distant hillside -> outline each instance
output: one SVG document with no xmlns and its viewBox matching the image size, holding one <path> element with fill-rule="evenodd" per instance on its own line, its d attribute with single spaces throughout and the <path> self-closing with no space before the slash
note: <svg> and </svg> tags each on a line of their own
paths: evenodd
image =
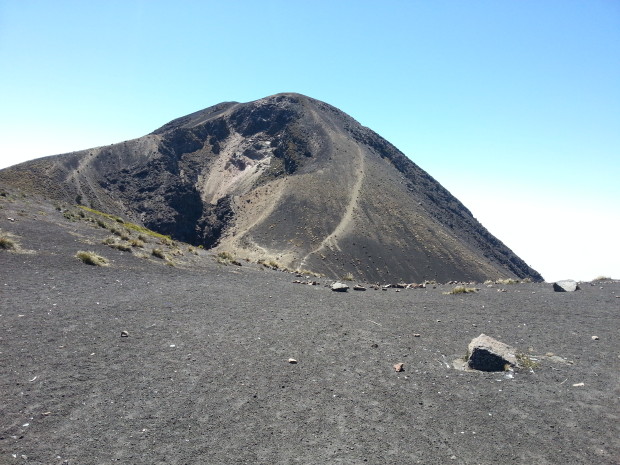
<svg viewBox="0 0 620 465">
<path fill-rule="evenodd" d="M 489 232 L 471 215 L 470 211 L 436 181 L 383 138 L 331 105 L 298 94 L 279 94 L 249 103 L 223 103 L 175 120 L 143 137 L 118 144 L 35 160 L 0 171 L 0 183 L 71 203 L 79 203 L 125 217 L 149 228 L 187 242 L 232 253 L 241 258 L 273 261 L 290 269 L 306 269 L 338 277 L 346 275 L 369 282 L 475 280 L 515 277 L 539 281 L 543 278 Z"/>
</svg>

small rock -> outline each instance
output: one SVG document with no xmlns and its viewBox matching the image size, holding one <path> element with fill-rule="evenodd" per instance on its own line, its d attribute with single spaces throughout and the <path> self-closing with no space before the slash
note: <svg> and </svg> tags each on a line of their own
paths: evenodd
<svg viewBox="0 0 620 465">
<path fill-rule="evenodd" d="M 398 364 L 394 364 L 393 367 L 396 372 L 403 372 L 404 370 L 404 364 L 402 363 L 396 363 Z"/>
<path fill-rule="evenodd" d="M 591 337 L 593 341 L 594 340 L 599 340 L 599 337 L 595 335 Z"/>
<path fill-rule="evenodd" d="M 422 336 L 418 333 L 414 333 L 413 336 L 415 337 L 419 337 Z"/>
<path fill-rule="evenodd" d="M 580 289 L 575 280 L 562 280 L 554 283 L 553 284 L 553 288 L 555 292 L 573 292 Z"/>
<path fill-rule="evenodd" d="M 126 331 L 121 331 L 121 332 L 120 336 L 123 337 L 128 337 L 129 335 L 130 334 Z"/>
<path fill-rule="evenodd" d="M 15 222 L 15 219 L 11 217 L 8 217 L 7 220 L 11 222 Z"/>
<path fill-rule="evenodd" d="M 573 387 L 581 387 L 585 385 L 585 383 L 581 382 L 579 383 L 577 383 L 573 384 Z"/>
<path fill-rule="evenodd" d="M 297 360 L 293 358 L 289 358 L 288 361 L 288 363 L 293 364 L 297 364 L 298 362 Z"/>
<path fill-rule="evenodd" d="M 371 345 L 371 348 L 378 348 L 378 344 L 375 343 Z"/>
<path fill-rule="evenodd" d="M 349 288 L 349 286 L 343 283 L 339 282 L 334 282 L 331 287 L 332 291 L 339 292 L 347 292 Z"/>
<path fill-rule="evenodd" d="M 364 286 L 357 284 L 353 287 L 353 290 L 358 291 L 364 291 L 367 289 Z"/>
</svg>

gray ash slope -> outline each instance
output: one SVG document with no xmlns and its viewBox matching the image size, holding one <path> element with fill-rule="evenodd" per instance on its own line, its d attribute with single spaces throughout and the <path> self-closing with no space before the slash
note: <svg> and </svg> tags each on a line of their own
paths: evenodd
<svg viewBox="0 0 620 465">
<path fill-rule="evenodd" d="M 233 253 L 242 259 L 274 261 L 289 269 L 305 269 L 340 277 L 350 272 L 354 278 L 369 282 L 439 280 L 480 280 L 504 277 L 531 278 L 539 282 L 543 278 L 482 226 L 464 205 L 394 146 L 335 107 L 299 94 L 285 93 L 246 103 L 226 102 L 175 120 L 143 137 L 118 144 L 35 160 L 0 171 L 0 183 L 68 202 L 78 202 L 106 212 L 115 213 L 182 241 Z"/>
</svg>

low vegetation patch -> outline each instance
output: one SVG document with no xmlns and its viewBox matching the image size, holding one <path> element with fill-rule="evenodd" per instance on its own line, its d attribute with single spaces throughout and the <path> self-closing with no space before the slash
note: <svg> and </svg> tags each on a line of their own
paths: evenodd
<svg viewBox="0 0 620 465">
<path fill-rule="evenodd" d="M 161 234 L 139 225 L 126 221 L 119 217 L 96 210 L 85 206 L 79 205 L 78 208 L 88 212 L 124 225 L 128 229 L 133 230 L 139 233 L 144 235 L 154 237 L 163 240 L 167 242 L 172 241 L 171 237 L 166 235 Z"/>
<path fill-rule="evenodd" d="M 296 271 L 299 274 L 317 277 L 322 277 L 324 276 L 320 273 L 314 272 L 310 270 L 305 269 L 301 269 Z"/>
<path fill-rule="evenodd" d="M 461 294 L 474 293 L 478 291 L 478 289 L 477 288 L 461 286 L 457 286 L 448 292 L 446 292 L 443 294 L 452 295 Z"/>
<path fill-rule="evenodd" d="M 218 263 L 226 265 L 231 264 L 238 266 L 241 266 L 241 264 L 231 253 L 224 251 L 223 252 L 219 252 L 216 256 L 216 260 Z"/>
<path fill-rule="evenodd" d="M 3 236 L 0 236 L 0 249 L 9 250 L 16 250 L 18 246 L 17 242 L 9 237 L 5 235 L 1 235 Z"/>
<path fill-rule="evenodd" d="M 526 354 L 522 353 L 518 353 L 517 355 L 516 353 L 517 365 L 518 367 L 532 370 L 539 367 L 541 365 L 537 361 L 532 359 L 531 357 Z"/>
<path fill-rule="evenodd" d="M 154 248 L 151 253 L 152 255 L 158 258 L 166 260 L 167 258 L 163 250 L 159 248 Z"/>
<path fill-rule="evenodd" d="M 132 247 L 130 244 L 121 242 L 119 243 L 114 243 L 113 245 L 109 245 L 112 247 L 118 250 L 126 252 L 130 252 L 132 251 Z"/>
<path fill-rule="evenodd" d="M 341 277 L 341 280 L 348 281 L 353 281 L 354 277 L 352 273 L 350 272 L 347 273 Z"/>
<path fill-rule="evenodd" d="M 145 244 L 144 241 L 143 241 L 139 239 L 131 239 L 130 242 L 131 246 L 134 247 L 140 248 L 144 248 Z"/>
<path fill-rule="evenodd" d="M 77 258 L 83 262 L 83 263 L 95 266 L 109 266 L 109 261 L 105 258 L 91 251 L 78 251 L 75 256 Z"/>
</svg>

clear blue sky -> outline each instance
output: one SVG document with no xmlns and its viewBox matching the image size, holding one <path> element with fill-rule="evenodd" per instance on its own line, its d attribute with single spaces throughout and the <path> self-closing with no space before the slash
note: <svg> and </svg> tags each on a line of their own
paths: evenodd
<svg viewBox="0 0 620 465">
<path fill-rule="evenodd" d="M 485 226 L 550 281 L 563 278 L 590 279 L 602 274 L 620 278 L 620 4 L 616 0 L 560 1 L 249 1 L 130 1 L 0 0 L 0 168 L 33 158 L 118 142 L 147 134 L 167 121 L 223 101 L 250 101 L 283 91 L 299 92 L 337 106 L 388 139 L 462 201 Z"/>
</svg>

